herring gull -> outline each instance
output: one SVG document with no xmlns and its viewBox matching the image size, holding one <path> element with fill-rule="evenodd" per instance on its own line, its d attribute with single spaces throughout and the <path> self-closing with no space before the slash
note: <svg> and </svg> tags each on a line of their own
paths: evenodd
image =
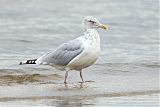
<svg viewBox="0 0 160 107">
<path fill-rule="evenodd" d="M 67 42 L 59 46 L 55 51 L 47 53 L 40 57 L 36 59 L 29 60 L 22 62 L 19 63 L 22 64 L 37 64 L 50 65 L 56 68 L 56 69 L 65 70 L 66 70 L 64 81 L 64 83 L 68 83 L 66 82 L 67 78 L 69 69 L 70 70 L 76 70 L 80 72 L 80 77 L 83 83 L 84 81 L 82 74 L 82 69 L 90 66 L 96 62 L 100 53 L 100 38 L 98 33 L 97 30 L 99 28 L 107 29 L 107 26 L 100 23 L 97 19 L 92 16 L 88 16 L 84 18 L 82 22 L 84 29 L 84 36 L 81 36 L 73 40 Z"/>
</svg>

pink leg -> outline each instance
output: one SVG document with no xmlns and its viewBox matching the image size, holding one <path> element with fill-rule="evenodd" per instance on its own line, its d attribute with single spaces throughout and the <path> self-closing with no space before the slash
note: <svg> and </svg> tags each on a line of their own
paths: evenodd
<svg viewBox="0 0 160 107">
<path fill-rule="evenodd" d="M 66 82 L 68 75 L 68 71 L 70 70 L 66 71 L 65 76 L 64 83 L 66 84 L 68 82 Z"/>
<path fill-rule="evenodd" d="M 83 84 L 84 82 L 82 74 L 82 70 L 80 70 L 80 75 L 82 82 Z"/>
</svg>

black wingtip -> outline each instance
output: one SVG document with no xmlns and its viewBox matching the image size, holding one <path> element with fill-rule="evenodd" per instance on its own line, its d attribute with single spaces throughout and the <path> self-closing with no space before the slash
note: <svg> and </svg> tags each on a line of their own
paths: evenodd
<svg viewBox="0 0 160 107">
<path fill-rule="evenodd" d="M 20 62 L 19 65 L 22 65 L 24 63 Z"/>
<path fill-rule="evenodd" d="M 28 60 L 27 59 L 26 64 L 37 64 L 34 62 L 38 59 L 33 59 L 32 60 Z"/>
<path fill-rule="evenodd" d="M 20 62 L 19 65 L 28 64 L 37 64 L 34 62 L 38 59 L 31 59 L 33 60 L 28 60 L 25 62 Z"/>
</svg>

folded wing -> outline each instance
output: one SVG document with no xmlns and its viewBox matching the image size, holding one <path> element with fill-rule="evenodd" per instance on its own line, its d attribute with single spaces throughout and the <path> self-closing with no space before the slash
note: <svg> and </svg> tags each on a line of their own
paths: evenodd
<svg viewBox="0 0 160 107">
<path fill-rule="evenodd" d="M 80 39 L 76 39 L 71 41 L 70 41 L 61 45 L 53 52 L 48 53 L 39 58 L 38 58 L 37 62 L 41 64 L 45 64 L 58 65 L 63 66 L 67 65 L 70 61 L 80 54 L 81 54 L 84 48 L 81 40 Z"/>
</svg>

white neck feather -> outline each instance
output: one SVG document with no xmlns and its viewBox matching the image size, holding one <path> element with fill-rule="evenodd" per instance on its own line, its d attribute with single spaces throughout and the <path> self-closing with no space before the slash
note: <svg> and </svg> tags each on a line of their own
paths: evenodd
<svg viewBox="0 0 160 107">
<path fill-rule="evenodd" d="M 99 34 L 98 33 L 96 29 L 86 29 L 85 33 L 84 31 L 85 35 L 84 34 L 85 38 L 91 39 L 95 39 L 100 40 Z"/>
</svg>

